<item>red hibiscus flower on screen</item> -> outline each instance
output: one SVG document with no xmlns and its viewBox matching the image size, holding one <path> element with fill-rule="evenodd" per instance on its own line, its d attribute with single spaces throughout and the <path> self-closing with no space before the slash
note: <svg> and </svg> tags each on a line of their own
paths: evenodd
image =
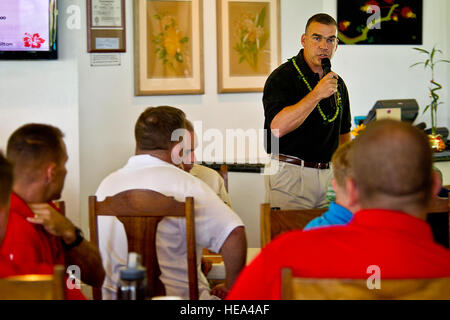
<svg viewBox="0 0 450 320">
<path fill-rule="evenodd" d="M 32 35 L 28 33 L 25 33 L 25 35 L 23 39 L 24 41 L 24 46 L 27 47 L 36 48 L 40 48 L 42 43 L 46 42 L 45 41 L 45 39 L 41 38 L 38 32 Z"/>
</svg>

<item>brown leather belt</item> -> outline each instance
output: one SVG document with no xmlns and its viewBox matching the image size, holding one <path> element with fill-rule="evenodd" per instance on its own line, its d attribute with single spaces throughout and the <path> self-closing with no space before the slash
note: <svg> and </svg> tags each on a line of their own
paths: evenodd
<svg viewBox="0 0 450 320">
<path fill-rule="evenodd" d="M 279 160 L 280 161 L 292 164 L 306 167 L 310 168 L 323 169 L 329 169 L 330 167 L 329 163 L 310 162 L 297 158 L 289 156 L 287 156 L 279 154 L 280 155 L 273 155 L 274 158 Z"/>
</svg>

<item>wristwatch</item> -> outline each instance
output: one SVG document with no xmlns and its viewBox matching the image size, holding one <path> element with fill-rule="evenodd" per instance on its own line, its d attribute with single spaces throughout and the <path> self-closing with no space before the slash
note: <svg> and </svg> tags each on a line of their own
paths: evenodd
<svg viewBox="0 0 450 320">
<path fill-rule="evenodd" d="M 65 250 L 69 250 L 79 245 L 80 245 L 84 238 L 82 230 L 77 227 L 75 227 L 75 233 L 76 237 L 75 241 L 70 244 L 66 244 L 61 238 L 61 241 L 62 245 Z"/>
</svg>

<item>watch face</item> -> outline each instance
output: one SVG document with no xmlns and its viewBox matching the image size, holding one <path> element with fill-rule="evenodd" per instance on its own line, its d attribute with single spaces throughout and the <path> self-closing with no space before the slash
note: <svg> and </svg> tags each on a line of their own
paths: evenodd
<svg viewBox="0 0 450 320">
<path fill-rule="evenodd" d="M 75 227 L 75 231 L 76 237 L 75 241 L 73 243 L 67 244 L 61 239 L 61 241 L 63 245 L 64 248 L 68 250 L 75 247 L 79 245 L 83 240 L 84 239 L 82 230 L 77 227 Z"/>
</svg>

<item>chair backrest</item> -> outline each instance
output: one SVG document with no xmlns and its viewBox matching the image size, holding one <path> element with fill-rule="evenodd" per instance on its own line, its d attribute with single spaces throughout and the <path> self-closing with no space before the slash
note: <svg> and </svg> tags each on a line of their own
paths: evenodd
<svg viewBox="0 0 450 320">
<path fill-rule="evenodd" d="M 447 247 L 447 249 L 450 245 L 450 198 L 443 198 L 435 197 L 431 202 L 429 207 L 427 211 L 428 211 L 427 221 L 430 225 L 432 229 L 435 241 Z"/>
<path fill-rule="evenodd" d="M 65 269 L 63 265 L 55 265 L 53 275 L 40 275 L 32 274 L 8 277 L 9 278 L 0 279 L 0 300 L 64 300 L 64 291 L 65 281 L 64 283 Z"/>
<path fill-rule="evenodd" d="M 269 203 L 265 203 L 260 206 L 261 244 L 261 249 L 274 238 L 279 235 L 287 231 L 296 230 L 301 230 L 313 219 L 323 214 L 328 209 L 324 208 L 311 209 L 293 210 L 272 210 Z"/>
<path fill-rule="evenodd" d="M 450 299 L 450 278 L 406 279 L 380 279 L 380 288 L 369 289 L 368 280 L 364 279 L 317 279 L 293 277 L 291 268 L 282 268 L 282 291 L 281 295 L 283 300 L 412 300 L 426 300 L 430 299 L 437 300 L 441 299 L 446 300 Z"/>
<path fill-rule="evenodd" d="M 128 251 L 141 254 L 143 263 L 147 270 L 147 277 L 151 296 L 165 295 L 164 287 L 159 279 L 160 271 L 156 251 L 156 232 L 157 224 L 165 217 L 185 217 L 186 223 L 187 262 L 188 270 L 189 294 L 190 300 L 198 300 L 198 284 L 194 215 L 194 201 L 192 197 L 187 197 L 185 202 L 179 202 L 160 193 L 149 190 L 135 189 L 122 192 L 111 197 L 107 197 L 100 203 L 95 196 L 89 196 L 90 237 L 92 242 L 98 245 L 98 231 L 97 216 L 116 216 L 123 224 L 126 232 L 128 243 Z M 101 298 L 100 289 L 93 289 L 94 300 Z"/>
</svg>

